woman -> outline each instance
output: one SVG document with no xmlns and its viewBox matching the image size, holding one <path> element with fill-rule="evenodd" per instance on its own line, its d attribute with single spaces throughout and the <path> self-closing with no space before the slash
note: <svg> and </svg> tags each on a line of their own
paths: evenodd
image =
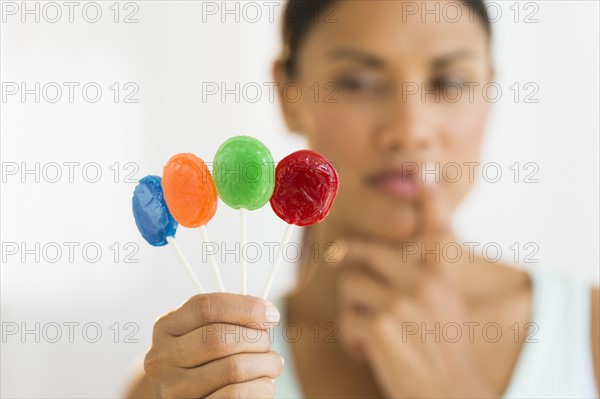
<svg viewBox="0 0 600 399">
<path fill-rule="evenodd" d="M 129 396 L 190 397 L 263 397 L 303 395 L 307 397 L 596 397 L 600 354 L 599 292 L 575 280 L 520 270 L 474 256 L 464 247 L 461 257 L 448 218 L 470 189 L 471 181 L 465 168 L 460 179 L 430 176 L 435 165 L 476 163 L 490 103 L 480 88 L 493 79 L 490 51 L 490 22 L 481 1 L 437 3 L 438 11 L 450 5 L 461 11 L 460 19 L 422 15 L 424 3 L 393 1 L 288 1 L 288 16 L 284 24 L 284 52 L 272 70 L 280 87 L 297 83 L 305 94 L 297 101 L 279 93 L 287 128 L 305 135 L 310 146 L 337 164 L 341 185 L 332 213 L 321 223 L 305 230 L 304 247 L 330 250 L 303 258 L 301 282 L 280 304 L 281 313 L 301 334 L 271 343 L 267 324 L 281 319 L 276 307 L 257 298 L 230 294 L 200 294 L 156 322 L 152 347 L 145 359 L 145 374 Z M 232 328 L 242 337 L 259 337 L 255 339 L 235 339 Z M 274 348 L 285 354 L 286 366 Z"/>
</svg>

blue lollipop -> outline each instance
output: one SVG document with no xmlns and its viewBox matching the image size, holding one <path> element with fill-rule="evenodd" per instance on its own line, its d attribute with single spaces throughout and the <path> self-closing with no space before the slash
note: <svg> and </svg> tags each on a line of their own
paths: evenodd
<svg viewBox="0 0 600 399">
<path fill-rule="evenodd" d="M 175 235 L 178 225 L 170 213 L 165 201 L 160 176 L 144 176 L 138 183 L 134 191 L 132 201 L 132 208 L 136 225 L 143 238 L 151 245 L 157 247 L 169 244 L 173 250 L 188 274 L 202 294 L 206 291 L 198 280 L 175 240 Z"/>
<path fill-rule="evenodd" d="M 138 229 L 145 240 L 152 246 L 163 246 L 168 244 L 167 237 L 174 237 L 177 229 L 178 225 L 170 213 L 165 202 L 162 189 L 161 178 L 157 176 L 146 176 L 140 180 L 134 191 L 132 202 L 132 207 L 135 220 Z"/>
</svg>

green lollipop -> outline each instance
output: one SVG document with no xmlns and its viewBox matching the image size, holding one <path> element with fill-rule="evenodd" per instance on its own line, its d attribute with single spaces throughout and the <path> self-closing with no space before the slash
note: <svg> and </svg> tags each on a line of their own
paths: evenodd
<svg viewBox="0 0 600 399">
<path fill-rule="evenodd" d="M 226 204 L 235 209 L 256 210 L 265 205 L 270 199 L 274 189 L 274 162 L 270 151 L 263 143 L 256 139 L 246 136 L 237 136 L 229 139 L 219 147 L 214 158 L 213 167 L 213 177 L 219 196 Z"/>
<path fill-rule="evenodd" d="M 270 199 L 274 190 L 274 162 L 270 151 L 263 143 L 256 139 L 246 136 L 236 136 L 226 140 L 218 149 L 213 160 L 213 178 L 218 194 L 222 201 L 231 207 L 240 210 L 240 260 L 241 282 L 241 294 L 247 295 L 247 273 L 246 260 L 243 254 L 246 243 L 246 210 L 256 210 L 265 205 Z"/>
</svg>

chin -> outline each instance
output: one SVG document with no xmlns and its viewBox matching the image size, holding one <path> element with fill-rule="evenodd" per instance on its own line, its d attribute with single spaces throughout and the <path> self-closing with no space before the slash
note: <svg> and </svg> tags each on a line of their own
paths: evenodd
<svg viewBox="0 0 600 399">
<path fill-rule="evenodd" d="M 378 224 L 373 226 L 369 226 L 372 233 L 373 238 L 388 242 L 391 244 L 401 244 L 401 243 L 411 239 L 416 231 L 416 222 L 414 214 L 410 214 L 402 217 L 389 217 L 382 221 Z"/>
<path fill-rule="evenodd" d="M 417 216 L 413 205 L 409 203 L 403 203 L 385 206 L 377 205 L 371 203 L 367 209 L 353 209 L 342 213 L 346 215 L 357 215 L 353 218 L 343 217 L 336 218 L 342 230 L 352 236 L 371 240 L 388 242 L 391 244 L 399 244 L 412 238 L 417 230 Z"/>
</svg>

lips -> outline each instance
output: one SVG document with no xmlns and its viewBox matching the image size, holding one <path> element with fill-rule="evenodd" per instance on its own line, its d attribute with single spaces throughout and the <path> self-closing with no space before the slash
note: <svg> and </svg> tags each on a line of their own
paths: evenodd
<svg viewBox="0 0 600 399">
<path fill-rule="evenodd" d="M 409 168 L 391 168 L 382 171 L 369 177 L 367 180 L 367 184 L 370 188 L 396 199 L 412 199 L 418 196 L 418 184 L 416 171 L 412 170 L 406 170 Z"/>
</svg>

